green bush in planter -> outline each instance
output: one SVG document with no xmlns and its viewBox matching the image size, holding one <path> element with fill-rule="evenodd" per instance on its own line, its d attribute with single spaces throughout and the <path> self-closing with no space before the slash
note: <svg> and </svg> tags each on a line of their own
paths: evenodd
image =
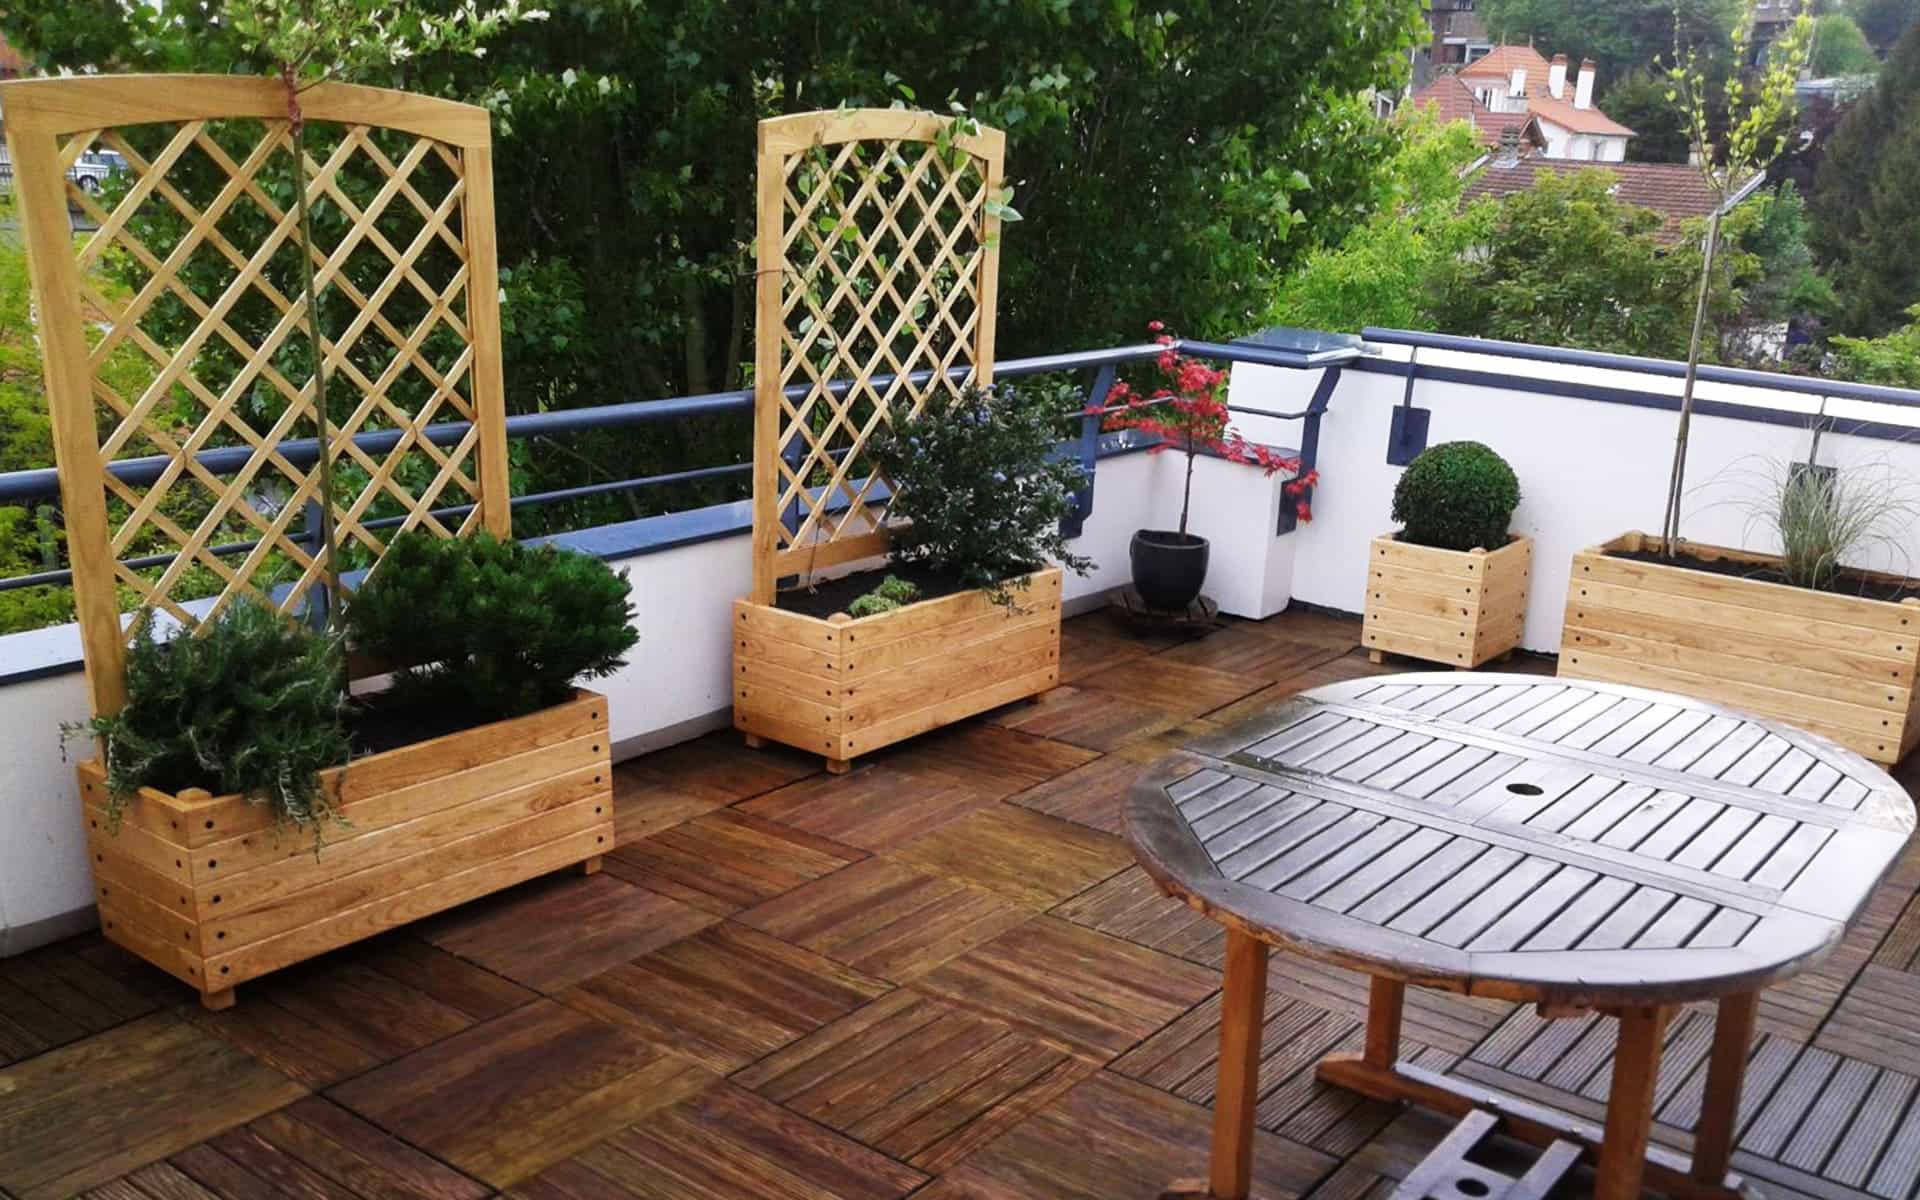
<svg viewBox="0 0 1920 1200">
<path fill-rule="evenodd" d="M 622 656 L 637 640 L 627 580 L 593 557 L 547 545 L 532 546 L 483 533 L 447 540 L 412 531 L 393 540 L 381 562 L 346 607 L 345 624 L 353 649 L 394 669 L 393 693 L 396 704 L 456 708 L 486 720 L 519 716 L 567 700 L 575 680 L 608 675 L 624 664 Z"/>
<path fill-rule="evenodd" d="M 182 634 L 164 642 L 156 636 L 152 610 L 139 614 L 126 662 L 127 702 L 120 710 L 69 732 L 90 732 L 104 743 L 109 816 L 115 820 L 142 786 L 170 792 L 199 787 L 217 795 L 236 794 L 271 807 L 277 821 L 312 827 L 318 840 L 321 823 L 333 813 L 319 771 L 347 762 L 350 744 L 343 724 L 344 676 L 338 639 L 313 632 L 266 607 L 243 599 L 235 602 L 193 636 Z"/>
<path fill-rule="evenodd" d="M 1478 548 L 1494 551 L 1507 544 L 1510 519 L 1521 497 L 1517 478 L 1505 460 L 1481 442 L 1459 441 L 1433 445 L 1416 457 L 1401 475 L 1394 493 L 1392 517 L 1404 526 L 1400 539 L 1412 544 L 1462 551 Z"/>
</svg>

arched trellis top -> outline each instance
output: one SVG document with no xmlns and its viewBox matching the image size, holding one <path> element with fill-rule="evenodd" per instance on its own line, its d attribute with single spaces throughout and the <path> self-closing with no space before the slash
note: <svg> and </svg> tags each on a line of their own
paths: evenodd
<svg viewBox="0 0 1920 1200">
<path fill-rule="evenodd" d="M 773 118 L 760 123 L 758 157 L 753 601 L 770 605 L 779 578 L 874 556 L 887 549 L 886 482 L 867 457 L 868 440 L 899 411 L 917 412 L 930 395 L 992 382 L 998 277 L 998 204 L 1004 193 L 1004 133 L 961 119 L 908 110 L 850 109 Z"/>
<path fill-rule="evenodd" d="M 112 75 L 17 81 L 4 85 L 7 127 L 18 131 L 58 135 L 143 124 L 241 118 L 281 119 L 286 116 L 285 93 L 277 79 L 239 75 Z M 431 139 L 456 148 L 486 150 L 490 145 L 489 113 L 481 107 L 394 90 L 329 81 L 301 92 L 301 108 L 307 120 L 380 127 Z"/>
<path fill-rule="evenodd" d="M 377 564 L 394 527 L 450 536 L 480 527 L 510 532 L 489 126 L 485 109 L 402 92 L 329 82 L 300 95 L 311 133 L 301 174 L 309 204 L 329 214 L 309 254 L 324 314 L 333 495 L 323 497 L 316 465 L 291 462 L 282 445 L 316 432 L 313 360 L 301 287 L 301 238 L 291 192 L 293 145 L 281 82 L 264 76 L 79 76 L 0 84 L 39 327 L 74 592 L 94 711 L 113 712 L 125 701 L 123 591 L 191 626 L 244 596 L 293 612 L 314 611 L 326 573 L 315 516 L 327 502 L 351 568 Z M 157 481 L 136 487 L 108 471 L 111 460 L 149 453 L 169 459 Z M 217 477 L 199 461 L 205 449 L 250 448 L 240 469 Z M 424 436 L 433 421 L 468 421 L 468 435 L 444 448 Z M 74 171 L 96 147 L 116 152 L 106 181 Z M 368 452 L 354 438 L 377 429 L 398 435 L 388 450 Z M 74 230 L 74 209 L 94 228 Z"/>
</svg>

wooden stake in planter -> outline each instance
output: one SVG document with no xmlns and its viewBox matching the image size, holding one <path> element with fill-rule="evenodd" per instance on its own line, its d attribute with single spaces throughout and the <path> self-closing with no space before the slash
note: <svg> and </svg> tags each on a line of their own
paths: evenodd
<svg viewBox="0 0 1920 1200">
<path fill-rule="evenodd" d="M 767 738 L 823 754 L 832 770 L 845 770 L 853 756 L 1051 687 L 1058 681 L 1060 572 L 1039 571 L 1011 609 L 993 605 L 978 590 L 942 597 L 857 621 L 840 614 L 828 620 L 785 611 L 776 604 L 779 581 L 879 557 L 888 549 L 888 483 L 867 458 L 868 440 L 897 414 L 918 412 L 930 396 L 992 383 L 1004 135 L 933 114 L 898 110 L 840 110 L 771 119 L 759 125 L 753 592 L 735 605 L 735 723 L 754 745 Z"/>
<path fill-rule="evenodd" d="M 319 348 L 328 372 L 358 397 L 318 450 L 351 485 L 324 496 L 317 466 L 295 464 L 286 445 L 318 426 L 314 383 L 282 372 L 309 329 L 302 289 L 283 287 L 287 255 L 299 263 L 298 215 L 275 197 L 295 173 L 281 84 L 263 76 L 116 76 L 0 83 L 36 302 L 78 613 L 94 714 L 111 714 L 125 705 L 125 641 L 120 588 L 193 629 L 243 596 L 299 619 L 329 573 L 311 524 L 323 504 L 360 565 L 376 569 L 391 534 L 379 517 L 448 538 L 479 529 L 510 534 L 488 114 L 478 107 L 380 89 L 325 82 L 301 96 L 307 124 L 327 128 L 325 159 L 304 164 L 308 204 L 331 211 L 344 233 L 312 250 L 315 290 L 327 312 L 352 315 Z M 108 938 L 199 988 L 209 1008 L 231 1004 L 233 984 L 539 873 L 577 863 L 591 869 L 613 840 L 606 702 L 583 692 L 573 702 L 368 758 L 327 777 L 346 827 L 317 860 L 308 837 L 269 830 L 267 812 L 236 797 L 143 792 L 112 831 L 98 763 L 78 768 L 103 927 Z M 116 151 L 128 169 L 97 198 L 65 175 L 96 144 Z M 118 458 L 161 457 L 158 477 L 122 477 L 108 468 Z M 245 455 L 237 469 L 215 473 L 200 456 L 218 448 Z M 428 440 L 429 425 L 466 423 L 450 446 Z M 158 570 L 127 567 L 123 559 L 171 554 Z M 392 438 L 376 452 L 353 441 L 376 430 Z M 70 207 L 97 227 L 76 239 Z"/>
<path fill-rule="evenodd" d="M 1390 535 L 1373 539 L 1362 637 L 1372 662 L 1381 662 L 1387 652 L 1469 669 L 1506 656 L 1519 644 L 1528 601 L 1532 539 L 1517 534 L 1498 550 L 1457 551 L 1405 543 Z"/>
<path fill-rule="evenodd" d="M 1660 552 L 1664 544 L 1658 537 L 1631 533 L 1574 555 L 1557 673 L 1678 692 L 1774 718 L 1824 736 L 1880 764 L 1896 763 L 1920 741 L 1920 708 L 1916 708 L 1914 682 L 1920 667 L 1920 600 L 1893 601 L 1807 589 L 1740 575 L 1778 569 L 1778 557 L 1687 542 L 1685 556 L 1732 565 L 1731 574 L 1689 567 L 1686 561 L 1642 561 L 1626 555 Z M 1880 575 L 1868 579 L 1895 591 L 1916 585 L 1908 578 Z"/>
</svg>

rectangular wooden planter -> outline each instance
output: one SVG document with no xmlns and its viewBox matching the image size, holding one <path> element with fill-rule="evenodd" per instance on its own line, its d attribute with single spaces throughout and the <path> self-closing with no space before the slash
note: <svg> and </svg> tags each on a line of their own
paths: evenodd
<svg viewBox="0 0 1920 1200">
<path fill-rule="evenodd" d="M 275 826 L 268 809 L 239 797 L 142 789 L 112 830 L 102 767 L 92 759 L 78 766 L 99 913 L 105 937 L 199 989 L 207 1007 L 226 1007 L 239 983 L 556 869 L 582 863 L 591 872 L 614 841 L 607 703 L 599 694 L 579 690 L 572 700 L 526 716 L 497 722 L 361 758 L 323 775 L 347 824 L 328 824 L 318 856 L 310 832 Z"/>
<path fill-rule="evenodd" d="M 831 770 L 845 770 L 853 757 L 1056 686 L 1059 677 L 1062 571 L 1051 567 L 1030 575 L 1027 588 L 1015 587 L 1013 608 L 994 604 L 983 591 L 971 590 L 920 602 L 864 618 L 807 616 L 740 599 L 735 603 L 734 724 L 745 733 L 824 755 Z"/>
<path fill-rule="evenodd" d="M 1500 550 L 1456 551 L 1408 544 L 1390 535 L 1374 538 L 1370 546 L 1368 586 L 1362 638 L 1374 663 L 1389 652 L 1470 669 L 1509 653 L 1520 641 L 1528 600 L 1532 539 L 1516 535 Z"/>
<path fill-rule="evenodd" d="M 1619 552 L 1658 551 L 1661 538 L 1633 532 L 1574 556 L 1559 663 L 1559 674 L 1646 686 L 1711 700 L 1819 733 L 1881 764 L 1896 763 L 1920 738 L 1913 700 L 1915 671 L 1920 668 L 1920 602 L 1879 600 L 1618 557 Z M 1777 568 L 1776 557 L 1687 542 L 1688 555 Z M 1898 576 L 1873 576 L 1891 586 L 1911 583 Z"/>
</svg>

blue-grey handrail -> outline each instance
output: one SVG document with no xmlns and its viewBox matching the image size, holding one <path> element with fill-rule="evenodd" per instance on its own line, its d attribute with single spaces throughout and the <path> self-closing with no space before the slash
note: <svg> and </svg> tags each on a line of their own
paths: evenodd
<svg viewBox="0 0 1920 1200">
<path fill-rule="evenodd" d="M 1436 333 L 1367 327 L 1361 333 L 1365 343 L 1428 348 L 1554 364 L 1580 366 L 1642 374 L 1665 378 L 1684 378 L 1687 368 L 1682 361 Z M 1697 378 L 1702 381 L 1819 396 L 1851 399 L 1920 408 L 1920 391 L 1895 387 L 1702 363 L 1697 369 Z M 1527 390 L 1524 379 L 1517 390 Z"/>
</svg>

